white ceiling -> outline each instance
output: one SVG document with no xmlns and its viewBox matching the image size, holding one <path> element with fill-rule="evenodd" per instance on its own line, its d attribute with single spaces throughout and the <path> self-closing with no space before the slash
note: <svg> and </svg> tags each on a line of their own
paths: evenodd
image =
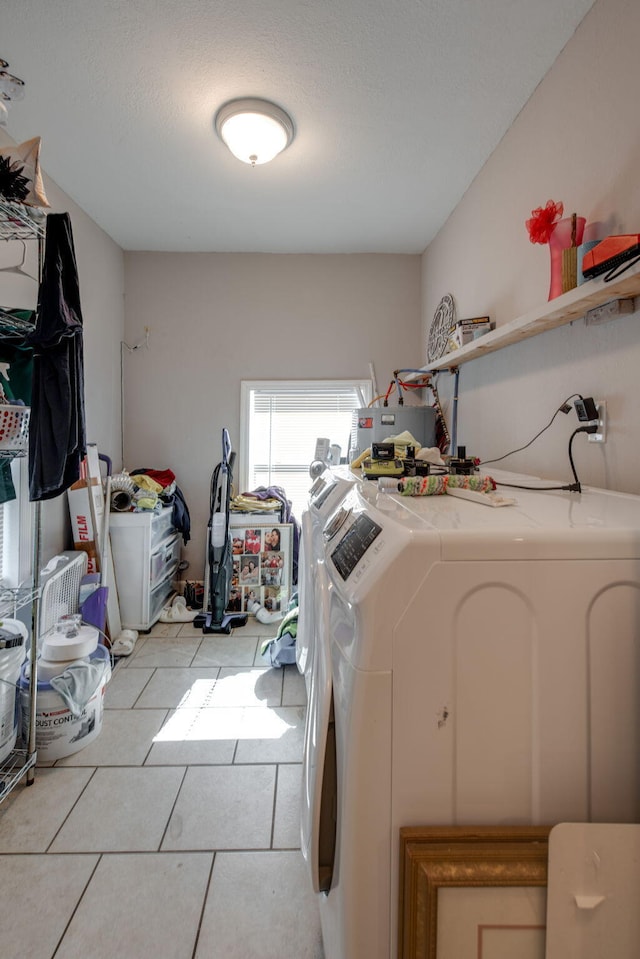
<svg viewBox="0 0 640 959">
<path fill-rule="evenodd" d="M 26 83 L 24 99 L 11 105 L 6 131 L 18 141 L 41 135 L 43 169 L 125 250 L 346 253 L 350 252 L 421 253 L 437 232 L 592 5 L 594 0 L 2 0 L 0 54 Z M 292 116 L 296 131 L 292 146 L 269 165 L 252 168 L 233 158 L 214 132 L 213 118 L 221 103 L 245 95 L 274 100 Z"/>
</svg>

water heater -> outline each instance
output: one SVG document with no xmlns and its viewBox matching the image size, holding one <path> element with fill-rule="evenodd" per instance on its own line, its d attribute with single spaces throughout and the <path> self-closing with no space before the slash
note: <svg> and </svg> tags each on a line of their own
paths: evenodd
<svg viewBox="0 0 640 959">
<path fill-rule="evenodd" d="M 356 456 L 372 446 L 372 442 L 383 442 L 389 437 L 408 431 L 418 442 L 421 446 L 432 447 L 436 445 L 436 412 L 433 407 L 405 406 L 388 406 L 386 407 L 367 407 L 354 410 L 352 423 L 351 448 L 356 450 Z"/>
</svg>

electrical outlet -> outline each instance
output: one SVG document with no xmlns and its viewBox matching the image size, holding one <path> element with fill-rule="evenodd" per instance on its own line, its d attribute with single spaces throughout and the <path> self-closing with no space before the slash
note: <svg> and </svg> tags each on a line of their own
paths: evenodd
<svg viewBox="0 0 640 959">
<path fill-rule="evenodd" d="M 596 400 L 595 404 L 597 408 L 598 416 L 597 423 L 598 427 L 598 431 L 592 434 L 588 434 L 588 441 L 592 443 L 606 443 L 607 422 L 606 401 L 602 400 Z"/>
<path fill-rule="evenodd" d="M 635 309 L 634 299 L 630 298 L 624 298 L 610 301 L 587 311 L 585 315 L 585 323 L 587 326 L 605 323 L 621 315 L 634 313 Z"/>
</svg>

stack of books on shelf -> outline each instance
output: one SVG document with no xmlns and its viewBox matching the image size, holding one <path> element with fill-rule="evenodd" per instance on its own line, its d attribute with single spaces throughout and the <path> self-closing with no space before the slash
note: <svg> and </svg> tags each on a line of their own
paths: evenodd
<svg viewBox="0 0 640 959">
<path fill-rule="evenodd" d="M 492 324 L 488 316 L 457 320 L 449 332 L 448 351 L 450 352 L 464 346 L 488 332 L 492 329 Z"/>
</svg>

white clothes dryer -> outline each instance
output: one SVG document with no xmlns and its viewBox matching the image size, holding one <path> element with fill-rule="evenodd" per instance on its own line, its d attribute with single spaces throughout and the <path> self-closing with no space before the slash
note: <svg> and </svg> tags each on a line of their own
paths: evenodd
<svg viewBox="0 0 640 959">
<path fill-rule="evenodd" d="M 351 488 L 357 481 L 357 477 L 347 468 L 328 469 L 316 479 L 310 490 L 308 507 L 304 510 L 301 519 L 298 583 L 298 598 L 299 606 L 296 645 L 296 661 L 299 672 L 304 675 L 308 696 L 311 679 L 313 642 L 315 630 L 315 618 L 314 607 L 316 591 L 315 587 L 316 567 L 323 554 L 323 544 L 322 529 L 326 521 L 339 506 Z"/>
<path fill-rule="evenodd" d="M 396 955 L 399 827 L 420 825 L 552 824 L 564 821 L 635 822 L 640 814 L 640 522 L 640 497 L 584 488 L 582 494 L 516 491 L 517 505 L 497 509 L 449 496 L 414 498 L 378 493 L 372 485 L 357 484 L 325 527 L 324 557 L 317 563 L 316 640 L 305 736 L 302 847 L 319 901 L 326 959 L 387 959 Z"/>
<path fill-rule="evenodd" d="M 350 490 L 358 481 L 359 477 L 348 468 L 343 466 L 325 470 L 314 482 L 309 493 L 309 508 L 314 518 L 323 525 L 326 520 L 336 509 Z"/>
</svg>

